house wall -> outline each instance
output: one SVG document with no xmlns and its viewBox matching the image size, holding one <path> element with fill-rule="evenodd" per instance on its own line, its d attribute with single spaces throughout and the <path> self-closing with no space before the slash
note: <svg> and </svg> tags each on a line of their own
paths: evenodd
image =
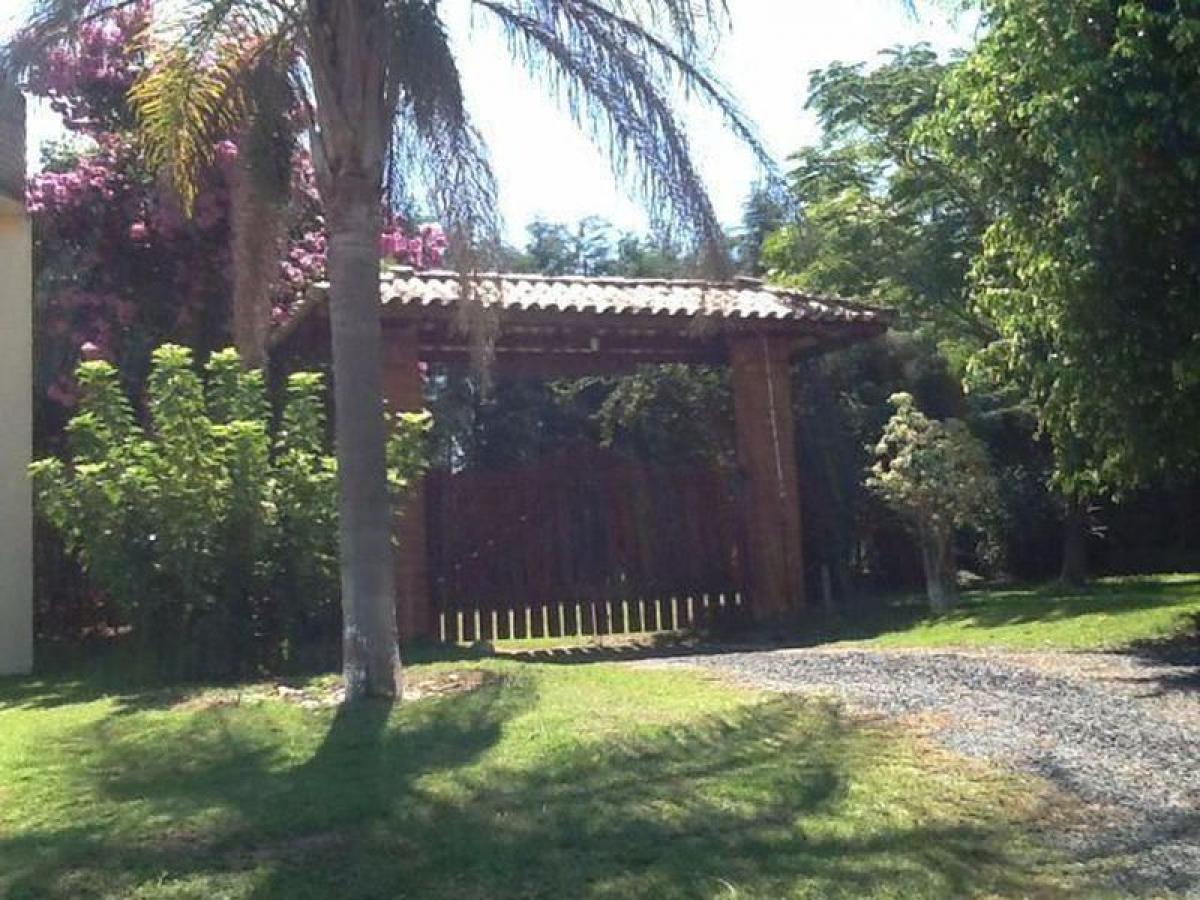
<svg viewBox="0 0 1200 900">
<path fill-rule="evenodd" d="M 32 668 L 32 534 L 31 490 L 27 472 L 31 452 L 32 354 L 32 271 L 30 226 L 24 210 L 24 105 L 20 95 L 0 86 L 0 674 L 25 673 Z"/>
</svg>

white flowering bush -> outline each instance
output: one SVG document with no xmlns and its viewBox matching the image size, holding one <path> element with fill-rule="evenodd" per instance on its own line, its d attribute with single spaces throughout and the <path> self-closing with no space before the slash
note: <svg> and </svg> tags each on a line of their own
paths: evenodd
<svg viewBox="0 0 1200 900">
<path fill-rule="evenodd" d="M 961 420 L 932 421 L 917 408 L 910 393 L 896 393 L 890 399 L 896 411 L 885 426 L 875 450 L 875 460 L 866 478 L 867 487 L 906 521 L 921 549 L 928 598 L 933 609 L 941 611 L 952 607 L 957 597 L 954 537 L 961 528 L 985 526 L 997 507 L 997 489 L 985 448 Z"/>
</svg>

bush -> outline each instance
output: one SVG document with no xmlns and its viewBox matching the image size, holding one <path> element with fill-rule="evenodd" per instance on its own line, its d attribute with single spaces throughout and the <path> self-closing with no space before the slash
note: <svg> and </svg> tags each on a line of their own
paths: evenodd
<svg viewBox="0 0 1200 900">
<path fill-rule="evenodd" d="M 897 393 L 890 398 L 896 412 L 886 424 L 875 450 L 876 459 L 867 476 L 867 486 L 907 522 L 921 549 L 928 598 L 935 611 L 946 610 L 958 599 L 953 539 L 958 529 L 984 527 L 995 514 L 997 489 L 984 446 L 959 419 L 930 420 L 916 406 L 911 394 Z"/>
<path fill-rule="evenodd" d="M 295 373 L 289 378 L 280 423 L 275 429 L 261 371 L 243 371 L 234 350 L 212 354 L 202 379 L 187 348 L 167 344 L 155 350 L 147 390 L 147 425 L 140 424 L 113 365 L 95 360 L 79 365 L 80 407 L 68 426 L 68 457 L 41 459 L 31 466 L 37 509 L 58 532 L 93 584 L 111 600 L 166 674 L 222 676 L 293 666 L 318 647 L 336 648 L 340 621 L 337 551 L 336 460 L 328 453 L 323 381 L 319 373 Z M 423 413 L 394 416 L 389 451 L 391 489 L 398 494 L 424 468 L 424 439 L 430 417 Z"/>
</svg>

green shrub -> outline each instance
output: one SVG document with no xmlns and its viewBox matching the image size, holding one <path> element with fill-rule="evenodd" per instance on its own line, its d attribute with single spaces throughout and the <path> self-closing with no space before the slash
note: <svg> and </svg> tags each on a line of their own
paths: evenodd
<svg viewBox="0 0 1200 900">
<path fill-rule="evenodd" d="M 155 351 L 147 389 L 146 424 L 140 423 L 112 365 L 96 360 L 79 365 L 80 408 L 68 426 L 68 457 L 38 460 L 31 468 L 38 511 L 53 525 L 92 581 L 115 605 L 166 673 L 174 675 L 238 675 L 254 669 L 293 666 L 315 647 L 336 647 L 340 620 L 337 551 L 336 461 L 328 452 L 323 377 L 309 371 L 290 376 L 278 427 L 273 429 L 271 409 L 261 371 L 244 372 L 234 350 L 212 354 L 202 379 L 187 348 L 166 344 Z M 425 468 L 424 440 L 430 417 L 423 413 L 394 416 L 389 448 L 390 484 L 396 495 Z"/>
</svg>

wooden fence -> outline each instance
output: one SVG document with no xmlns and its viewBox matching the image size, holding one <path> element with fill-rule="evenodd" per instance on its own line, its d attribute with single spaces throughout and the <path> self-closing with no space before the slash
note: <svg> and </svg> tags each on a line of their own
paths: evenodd
<svg viewBox="0 0 1200 900">
<path fill-rule="evenodd" d="M 576 447 L 539 461 L 536 465 L 501 471 L 433 472 L 426 482 L 431 590 L 440 615 L 442 639 L 459 641 L 635 633 L 685 629 L 743 615 L 747 610 L 743 582 L 743 546 L 737 489 L 723 473 L 704 466 L 672 467 L 647 466 L 594 447 Z"/>
</svg>

